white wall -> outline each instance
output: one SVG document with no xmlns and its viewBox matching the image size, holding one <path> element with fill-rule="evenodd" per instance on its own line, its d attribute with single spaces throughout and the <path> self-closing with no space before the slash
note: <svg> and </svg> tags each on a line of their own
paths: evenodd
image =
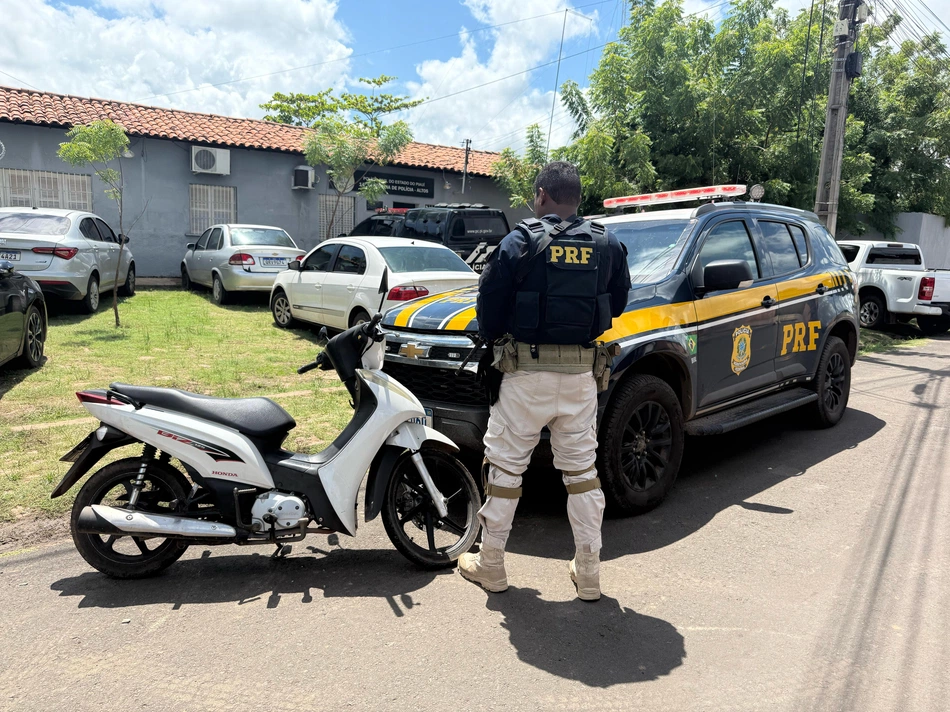
<svg viewBox="0 0 950 712">
<path fill-rule="evenodd" d="M 950 228 L 946 225 L 943 217 L 922 213 L 902 213 L 897 216 L 896 224 L 898 231 L 893 239 L 902 242 L 914 243 L 920 245 L 926 266 L 933 269 L 950 269 Z M 884 236 L 874 230 L 869 230 L 859 238 L 840 231 L 840 239 L 854 239 L 885 240 Z"/>
</svg>

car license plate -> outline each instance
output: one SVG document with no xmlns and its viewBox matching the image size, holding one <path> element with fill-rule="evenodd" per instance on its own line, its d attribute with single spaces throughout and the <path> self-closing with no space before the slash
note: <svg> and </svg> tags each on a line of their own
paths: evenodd
<svg viewBox="0 0 950 712">
<path fill-rule="evenodd" d="M 0 260 L 16 261 L 20 261 L 20 251 L 16 250 L 8 250 L 6 251 L 0 251 Z"/>
<path fill-rule="evenodd" d="M 433 411 L 429 408 L 424 408 L 426 417 L 419 417 L 411 418 L 408 422 L 418 423 L 426 426 L 433 427 Z"/>
<path fill-rule="evenodd" d="M 267 267 L 286 267 L 287 259 L 283 258 L 263 257 L 261 260 L 262 266 Z"/>
</svg>

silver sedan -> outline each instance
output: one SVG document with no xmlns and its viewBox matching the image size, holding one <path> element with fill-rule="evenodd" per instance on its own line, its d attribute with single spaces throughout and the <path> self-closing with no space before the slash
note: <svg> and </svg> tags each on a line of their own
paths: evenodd
<svg viewBox="0 0 950 712">
<path fill-rule="evenodd" d="M 287 268 L 289 262 L 300 258 L 305 252 L 299 249 L 288 233 L 279 227 L 239 224 L 222 224 L 212 226 L 203 233 L 196 243 L 189 243 L 181 265 L 182 288 L 188 291 L 194 283 L 212 288 L 212 299 L 217 305 L 227 302 L 229 293 L 241 291 L 270 291 L 278 274 Z"/>
</svg>

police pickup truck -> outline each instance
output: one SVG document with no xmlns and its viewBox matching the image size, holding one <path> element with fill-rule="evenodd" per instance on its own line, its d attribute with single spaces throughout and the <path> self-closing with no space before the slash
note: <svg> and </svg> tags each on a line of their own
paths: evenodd
<svg viewBox="0 0 950 712">
<path fill-rule="evenodd" d="M 599 219 L 627 248 L 632 285 L 627 308 L 601 340 L 619 346 L 607 390 L 600 395 L 598 469 L 608 501 L 619 512 L 633 514 L 654 508 L 671 489 L 680 467 L 685 435 L 720 434 L 791 409 L 802 408 L 817 427 L 833 426 L 843 417 L 849 396 L 851 368 L 857 355 L 859 328 L 856 306 L 856 281 L 836 242 L 812 213 L 776 205 L 723 200 L 692 208 L 621 214 Z M 426 297 L 389 311 L 383 321 L 387 334 L 385 369 L 421 399 L 429 422 L 464 447 L 480 451 L 488 417 L 487 399 L 475 376 L 476 357 L 456 376 L 477 332 L 475 288 Z M 607 209 L 686 200 L 729 198 L 744 194 L 746 186 L 715 186 L 606 200 Z"/>
</svg>

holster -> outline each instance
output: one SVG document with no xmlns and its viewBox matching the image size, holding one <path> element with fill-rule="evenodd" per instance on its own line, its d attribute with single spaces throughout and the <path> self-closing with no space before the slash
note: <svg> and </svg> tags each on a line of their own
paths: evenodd
<svg viewBox="0 0 950 712">
<path fill-rule="evenodd" d="M 620 354 L 620 345 L 615 343 L 608 345 L 598 342 L 595 346 L 595 357 L 593 369 L 593 374 L 597 387 L 597 392 L 600 393 L 607 390 L 611 373 L 611 366 L 613 359 Z"/>
<path fill-rule="evenodd" d="M 503 373 L 494 367 L 494 351 L 493 346 L 490 342 L 479 360 L 476 372 L 476 379 L 480 381 L 485 390 L 490 405 L 494 405 L 498 400 L 503 377 Z"/>
</svg>

